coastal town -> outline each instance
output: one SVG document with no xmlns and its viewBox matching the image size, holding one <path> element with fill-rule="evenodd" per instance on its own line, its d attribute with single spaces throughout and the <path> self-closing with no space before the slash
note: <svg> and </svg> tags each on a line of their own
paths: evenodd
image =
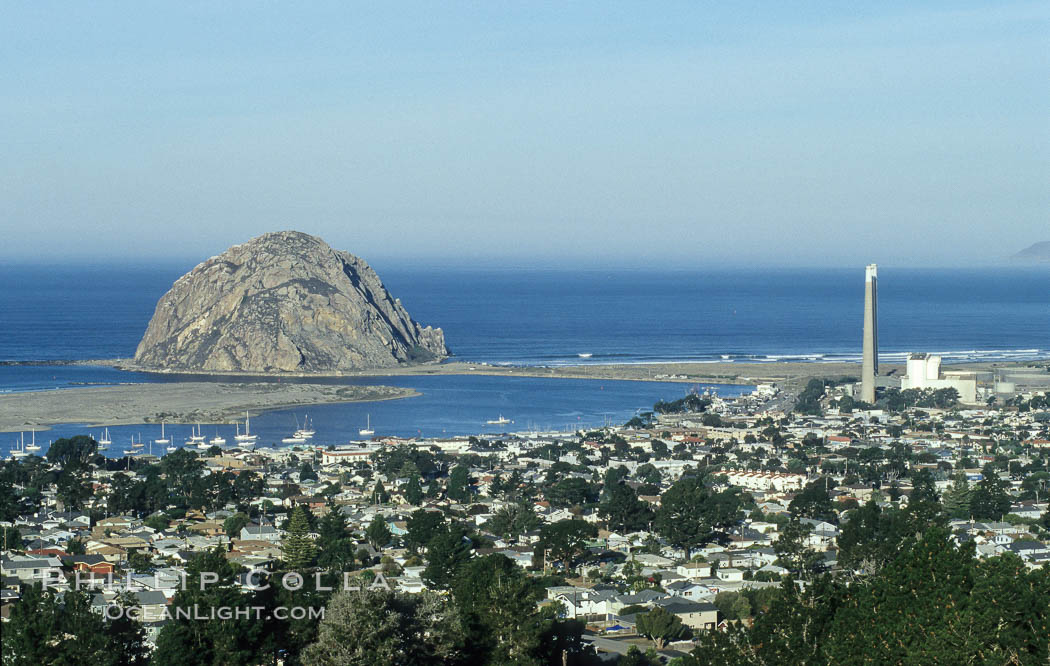
<svg viewBox="0 0 1050 666">
<path fill-rule="evenodd" d="M 372 437 L 338 446 L 226 447 L 106 459 L 88 435 L 57 441 L 42 458 L 34 454 L 1 463 L 0 527 L 3 531 L 2 604 L 5 663 L 24 663 L 56 645 L 87 662 L 92 649 L 111 653 L 116 663 L 171 663 L 178 652 L 197 651 L 200 663 L 345 663 L 350 650 L 420 650 L 413 663 L 707 663 L 781 615 L 794 598 L 834 584 L 850 591 L 881 583 L 930 539 L 944 539 L 936 549 L 982 571 L 987 561 L 1019 581 L 1030 575 L 1031 626 L 998 646 L 1027 658 L 1047 654 L 1045 594 L 1050 566 L 1050 393 L 1043 387 L 989 395 L 979 404 L 961 404 L 956 389 L 882 388 L 874 404 L 860 401 L 855 378 L 816 379 L 789 395 L 776 384 L 761 384 L 737 399 L 699 390 L 641 412 L 625 424 L 593 430 L 418 439 Z M 384 633 L 380 620 L 353 607 L 355 594 L 391 614 L 406 633 Z M 63 623 L 95 627 L 92 642 L 59 642 Z M 816 644 L 782 648 L 835 655 L 835 626 Z M 215 609 L 257 608 L 257 623 L 225 618 Z M 306 585 L 273 591 L 289 570 L 306 577 Z"/>
</svg>

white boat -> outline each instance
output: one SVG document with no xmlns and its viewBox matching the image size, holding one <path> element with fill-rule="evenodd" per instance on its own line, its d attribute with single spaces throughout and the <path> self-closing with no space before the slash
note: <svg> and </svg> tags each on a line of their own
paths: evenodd
<svg viewBox="0 0 1050 666">
<path fill-rule="evenodd" d="M 190 441 L 195 443 L 198 442 L 204 442 L 205 438 L 200 431 L 200 425 L 198 422 L 196 425 L 196 432 L 195 435 L 191 428 L 191 432 Z"/>
<path fill-rule="evenodd" d="M 131 445 L 132 449 L 141 449 L 145 446 L 141 440 L 141 433 L 139 436 L 139 441 L 137 442 L 134 441 L 134 436 L 132 439 L 132 443 Z"/>
<path fill-rule="evenodd" d="M 511 420 L 504 418 L 501 413 L 498 419 L 494 420 L 489 420 L 485 423 L 492 425 L 502 425 L 507 424 L 512 422 Z"/>
<path fill-rule="evenodd" d="M 99 448 L 101 450 L 107 449 L 112 442 L 109 437 L 108 428 L 105 428 L 103 436 L 98 440 Z"/>
<path fill-rule="evenodd" d="M 304 443 L 307 439 L 304 437 L 298 436 L 298 434 L 288 437 L 282 438 L 282 443 Z"/>
<path fill-rule="evenodd" d="M 243 434 L 238 433 L 235 437 L 235 440 L 239 442 L 253 442 L 257 440 L 257 436 L 250 434 L 250 421 L 248 412 L 246 410 L 245 429 Z"/>
<path fill-rule="evenodd" d="M 29 454 L 24 448 L 24 433 L 22 436 L 21 447 L 19 448 L 16 441 L 16 448 L 12 449 L 11 454 L 11 459 L 19 459 L 27 457 Z"/>
<path fill-rule="evenodd" d="M 359 429 L 359 435 L 366 436 L 370 436 L 375 434 L 375 430 L 371 429 L 370 422 L 370 413 L 366 417 L 366 429 Z"/>
<path fill-rule="evenodd" d="M 165 436 L 164 430 L 166 425 L 162 421 L 162 427 L 161 438 L 153 440 L 156 443 L 165 445 L 170 444 L 171 440 Z"/>
<path fill-rule="evenodd" d="M 590 358 L 594 355 L 591 353 L 578 353 L 578 357 L 581 358 Z"/>
<path fill-rule="evenodd" d="M 212 446 L 206 441 L 201 440 L 201 441 L 196 442 L 196 448 L 202 451 L 206 451 Z"/>
<path fill-rule="evenodd" d="M 24 445 L 24 450 L 29 451 L 37 451 L 42 450 L 40 446 L 35 444 L 35 429 L 32 432 L 32 442 L 28 445 Z"/>
<path fill-rule="evenodd" d="M 166 451 L 169 453 L 172 453 L 178 450 L 178 447 L 173 444 L 166 447 Z"/>
<path fill-rule="evenodd" d="M 220 436 L 216 430 L 216 436 L 209 440 L 209 444 L 213 446 L 222 446 L 226 444 L 226 439 Z"/>
<path fill-rule="evenodd" d="M 308 415 L 304 417 L 303 427 L 299 428 L 297 419 L 296 418 L 297 429 L 294 434 L 294 437 L 301 437 L 304 439 L 308 439 L 315 435 L 315 431 L 309 426 L 309 419 Z"/>
</svg>

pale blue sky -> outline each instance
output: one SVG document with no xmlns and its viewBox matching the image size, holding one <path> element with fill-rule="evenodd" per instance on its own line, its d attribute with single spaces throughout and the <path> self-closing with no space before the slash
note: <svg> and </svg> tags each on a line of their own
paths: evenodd
<svg viewBox="0 0 1050 666">
<path fill-rule="evenodd" d="M 7 1 L 0 26 L 0 257 L 10 260 L 71 257 L 203 258 L 265 231 L 292 228 L 318 234 L 337 247 L 380 261 L 563 263 L 573 259 L 646 265 L 764 262 L 854 264 L 966 263 L 1000 258 L 1050 234 L 1050 2 L 610 3 L 370 3 L 187 2 L 61 3 Z"/>
</svg>

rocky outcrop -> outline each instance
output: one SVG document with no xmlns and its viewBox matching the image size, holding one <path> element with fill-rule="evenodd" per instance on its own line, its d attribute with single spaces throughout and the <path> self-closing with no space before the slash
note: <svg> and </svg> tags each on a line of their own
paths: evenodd
<svg viewBox="0 0 1050 666">
<path fill-rule="evenodd" d="M 160 301 L 134 356 L 137 367 L 176 370 L 271 372 L 334 372 L 385 367 L 440 358 L 448 355 L 442 330 L 418 325 L 396 298 L 392 298 L 373 269 L 357 256 L 330 248 L 322 239 L 299 232 L 286 231 L 264 234 L 202 263 L 176 281 Z"/>
<path fill-rule="evenodd" d="M 1045 263 L 1050 262 L 1050 241 L 1037 242 L 1012 256 L 1012 259 L 1019 262 L 1040 263 Z"/>
</svg>

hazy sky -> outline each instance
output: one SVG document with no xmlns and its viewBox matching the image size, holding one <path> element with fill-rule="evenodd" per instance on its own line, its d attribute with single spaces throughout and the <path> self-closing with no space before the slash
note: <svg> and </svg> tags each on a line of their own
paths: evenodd
<svg viewBox="0 0 1050 666">
<path fill-rule="evenodd" d="M 556 263 L 571 259 L 641 265 L 735 263 L 953 264 L 998 259 L 1050 234 L 1050 2 L 681 2 L 508 3 L 74 2 L 3 2 L 0 38 L 0 256 L 9 261 L 86 256 L 98 259 L 204 258 L 265 231 L 293 228 L 320 235 L 334 246 L 380 261 Z"/>
</svg>

